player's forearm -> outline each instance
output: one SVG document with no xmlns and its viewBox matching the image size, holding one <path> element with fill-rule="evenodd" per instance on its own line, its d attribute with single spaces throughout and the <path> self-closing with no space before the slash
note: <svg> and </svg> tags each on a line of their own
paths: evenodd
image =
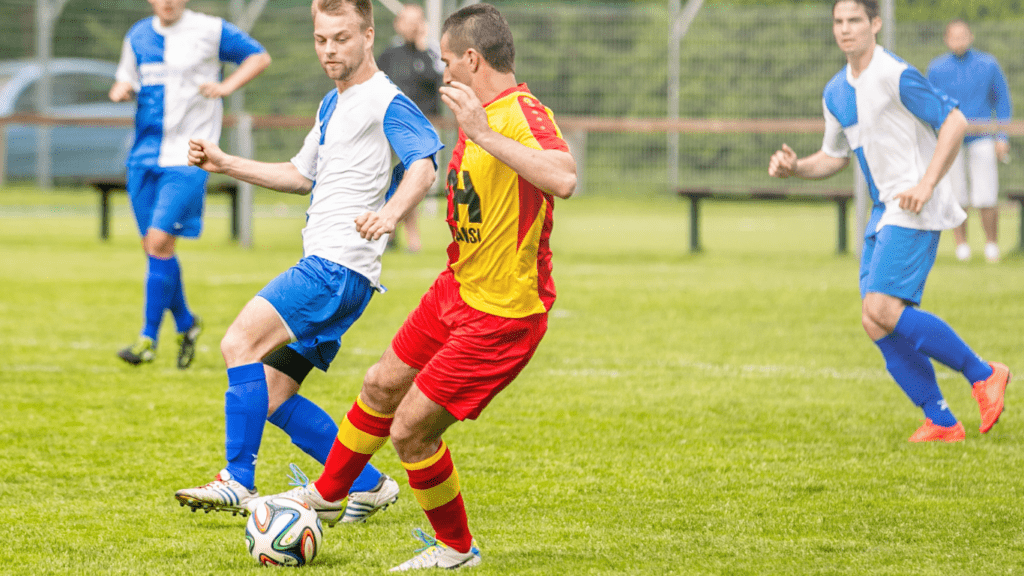
<svg viewBox="0 0 1024 576">
<path fill-rule="evenodd" d="M 231 93 L 239 89 L 264 71 L 271 64 L 271 56 L 266 52 L 249 55 L 222 83 L 222 87 Z"/>
<path fill-rule="evenodd" d="M 819 150 L 819 151 L 807 157 L 798 159 L 795 164 L 793 173 L 798 177 L 804 179 L 816 180 L 828 178 L 834 175 L 845 168 L 849 162 L 849 158 L 839 158 L 833 157 Z"/>
<path fill-rule="evenodd" d="M 933 189 L 941 179 L 948 171 L 955 159 L 967 130 L 968 122 L 959 109 L 953 109 L 946 118 L 939 130 L 935 151 L 923 177 L 921 183 L 927 185 Z"/>
<path fill-rule="evenodd" d="M 486 151 L 507 165 L 521 177 L 544 191 L 561 198 L 568 198 L 572 196 L 577 186 L 577 169 L 575 160 L 570 153 L 559 150 L 535 150 L 494 131 L 490 131 L 475 142 Z"/>
<path fill-rule="evenodd" d="M 406 170 L 401 182 L 394 195 L 385 205 L 381 212 L 382 216 L 386 219 L 396 223 L 406 217 L 425 197 L 436 179 L 436 172 L 432 158 L 423 158 L 412 163 Z"/>
<path fill-rule="evenodd" d="M 233 178 L 240 180 L 265 188 L 287 193 L 306 194 L 311 191 L 313 183 L 299 173 L 298 169 L 291 162 L 275 163 L 266 163 L 236 156 L 229 156 L 222 166 L 220 172 Z"/>
</svg>

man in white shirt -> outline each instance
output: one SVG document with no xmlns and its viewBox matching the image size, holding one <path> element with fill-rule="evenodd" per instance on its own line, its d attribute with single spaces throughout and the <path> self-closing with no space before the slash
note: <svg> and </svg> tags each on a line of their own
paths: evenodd
<svg viewBox="0 0 1024 576">
<path fill-rule="evenodd" d="M 259 496 L 255 488 L 255 466 L 265 418 L 282 428 L 298 446 L 322 463 L 326 461 L 339 428 L 323 410 L 297 393 L 302 381 L 313 367 L 326 371 L 339 349 L 342 335 L 361 314 L 375 291 L 384 291 L 380 284 L 381 257 L 394 226 L 426 195 L 436 176 L 435 155 L 442 147 L 437 134 L 416 106 L 377 68 L 372 51 L 374 36 L 372 5 L 369 0 L 315 0 L 312 7 L 314 45 L 323 68 L 337 86 L 321 102 L 315 123 L 298 154 L 290 162 L 266 163 L 228 155 L 207 139 L 192 139 L 188 162 L 207 171 L 222 173 L 260 186 L 289 193 L 312 194 L 303 235 L 304 256 L 297 264 L 273 280 L 242 309 L 220 343 L 227 368 L 229 387 L 225 397 L 227 465 L 210 484 L 176 492 L 176 499 L 193 509 L 220 510 L 243 513 Z M 398 499 L 398 483 L 367 465 L 350 491 L 343 521 L 358 522 Z M 392 149 L 400 162 L 392 172 Z"/>
<path fill-rule="evenodd" d="M 939 389 L 931 358 L 965 375 L 981 410 L 981 433 L 988 432 L 1002 413 L 1009 370 L 1004 364 L 983 362 L 942 319 L 918 309 L 927 276 L 935 260 L 941 230 L 957 227 L 967 217 L 954 198 L 946 174 L 960 146 L 968 123 L 954 101 L 932 85 L 915 69 L 876 44 L 876 36 L 882 25 L 876 0 L 837 0 L 833 7 L 833 31 L 838 45 L 849 62 L 827 85 L 822 98 L 826 126 L 822 149 L 801 159 L 786 144 L 770 158 L 769 173 L 773 177 L 828 178 L 846 167 L 852 152 L 867 179 L 873 206 L 865 236 L 860 275 L 863 329 L 881 350 L 890 374 L 925 415 L 925 423 L 908 439 L 913 442 L 965 440 L 965 428 L 952 414 Z"/>
</svg>

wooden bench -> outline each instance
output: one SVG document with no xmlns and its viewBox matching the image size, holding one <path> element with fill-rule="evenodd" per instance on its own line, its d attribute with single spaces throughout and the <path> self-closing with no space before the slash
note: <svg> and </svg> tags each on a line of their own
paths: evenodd
<svg viewBox="0 0 1024 576">
<path fill-rule="evenodd" d="M 1007 193 L 1007 198 L 1012 201 L 1016 201 L 1020 207 L 1019 214 L 1020 221 L 1019 228 L 1019 233 L 1018 250 L 1024 251 L 1024 191 L 1015 190 Z"/>
<path fill-rule="evenodd" d="M 848 252 L 847 232 L 848 204 L 853 198 L 852 190 L 832 189 L 799 189 L 795 190 L 767 189 L 732 190 L 703 188 L 685 188 L 677 191 L 678 195 L 690 200 L 690 252 L 696 253 L 702 250 L 700 235 L 700 203 L 704 200 L 759 201 L 792 202 L 812 203 L 831 202 L 835 204 L 837 211 L 837 254 L 844 254 Z"/>
<path fill-rule="evenodd" d="M 100 194 L 100 238 L 106 241 L 109 237 L 110 219 L 110 195 L 119 192 L 126 192 L 126 184 L 124 180 L 100 180 L 90 182 L 91 186 Z M 230 196 L 231 204 L 231 235 L 234 240 L 238 240 L 240 223 L 239 216 L 239 207 L 238 184 L 231 182 L 225 182 L 208 185 L 206 193 L 220 193 Z"/>
</svg>

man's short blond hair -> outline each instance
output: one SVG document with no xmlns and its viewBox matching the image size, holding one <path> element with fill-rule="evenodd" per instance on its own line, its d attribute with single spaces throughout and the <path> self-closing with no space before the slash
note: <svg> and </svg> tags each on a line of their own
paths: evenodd
<svg viewBox="0 0 1024 576">
<path fill-rule="evenodd" d="M 313 0 L 311 8 L 312 15 L 315 19 L 316 14 L 320 12 L 331 15 L 336 15 L 344 11 L 346 6 L 351 6 L 354 11 L 361 17 L 362 23 L 361 29 L 364 31 L 374 27 L 374 20 L 372 2 L 371 0 Z"/>
</svg>

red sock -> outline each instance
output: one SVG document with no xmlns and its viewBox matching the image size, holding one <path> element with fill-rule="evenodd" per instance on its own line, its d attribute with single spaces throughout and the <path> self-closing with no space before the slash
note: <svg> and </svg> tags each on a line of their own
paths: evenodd
<svg viewBox="0 0 1024 576">
<path fill-rule="evenodd" d="M 472 536 L 469 530 L 465 508 L 460 488 L 459 478 L 446 445 L 443 440 L 438 452 L 424 461 L 412 464 L 402 463 L 408 472 L 409 485 L 428 518 L 435 532 L 435 539 L 462 553 L 468 552 L 472 546 Z"/>
<path fill-rule="evenodd" d="M 394 415 L 383 415 L 368 407 L 360 398 L 358 398 L 340 425 L 338 434 L 327 459 L 323 473 L 314 483 L 323 498 L 330 501 L 337 501 L 346 497 L 352 485 L 374 453 L 387 441 Z"/>
</svg>

